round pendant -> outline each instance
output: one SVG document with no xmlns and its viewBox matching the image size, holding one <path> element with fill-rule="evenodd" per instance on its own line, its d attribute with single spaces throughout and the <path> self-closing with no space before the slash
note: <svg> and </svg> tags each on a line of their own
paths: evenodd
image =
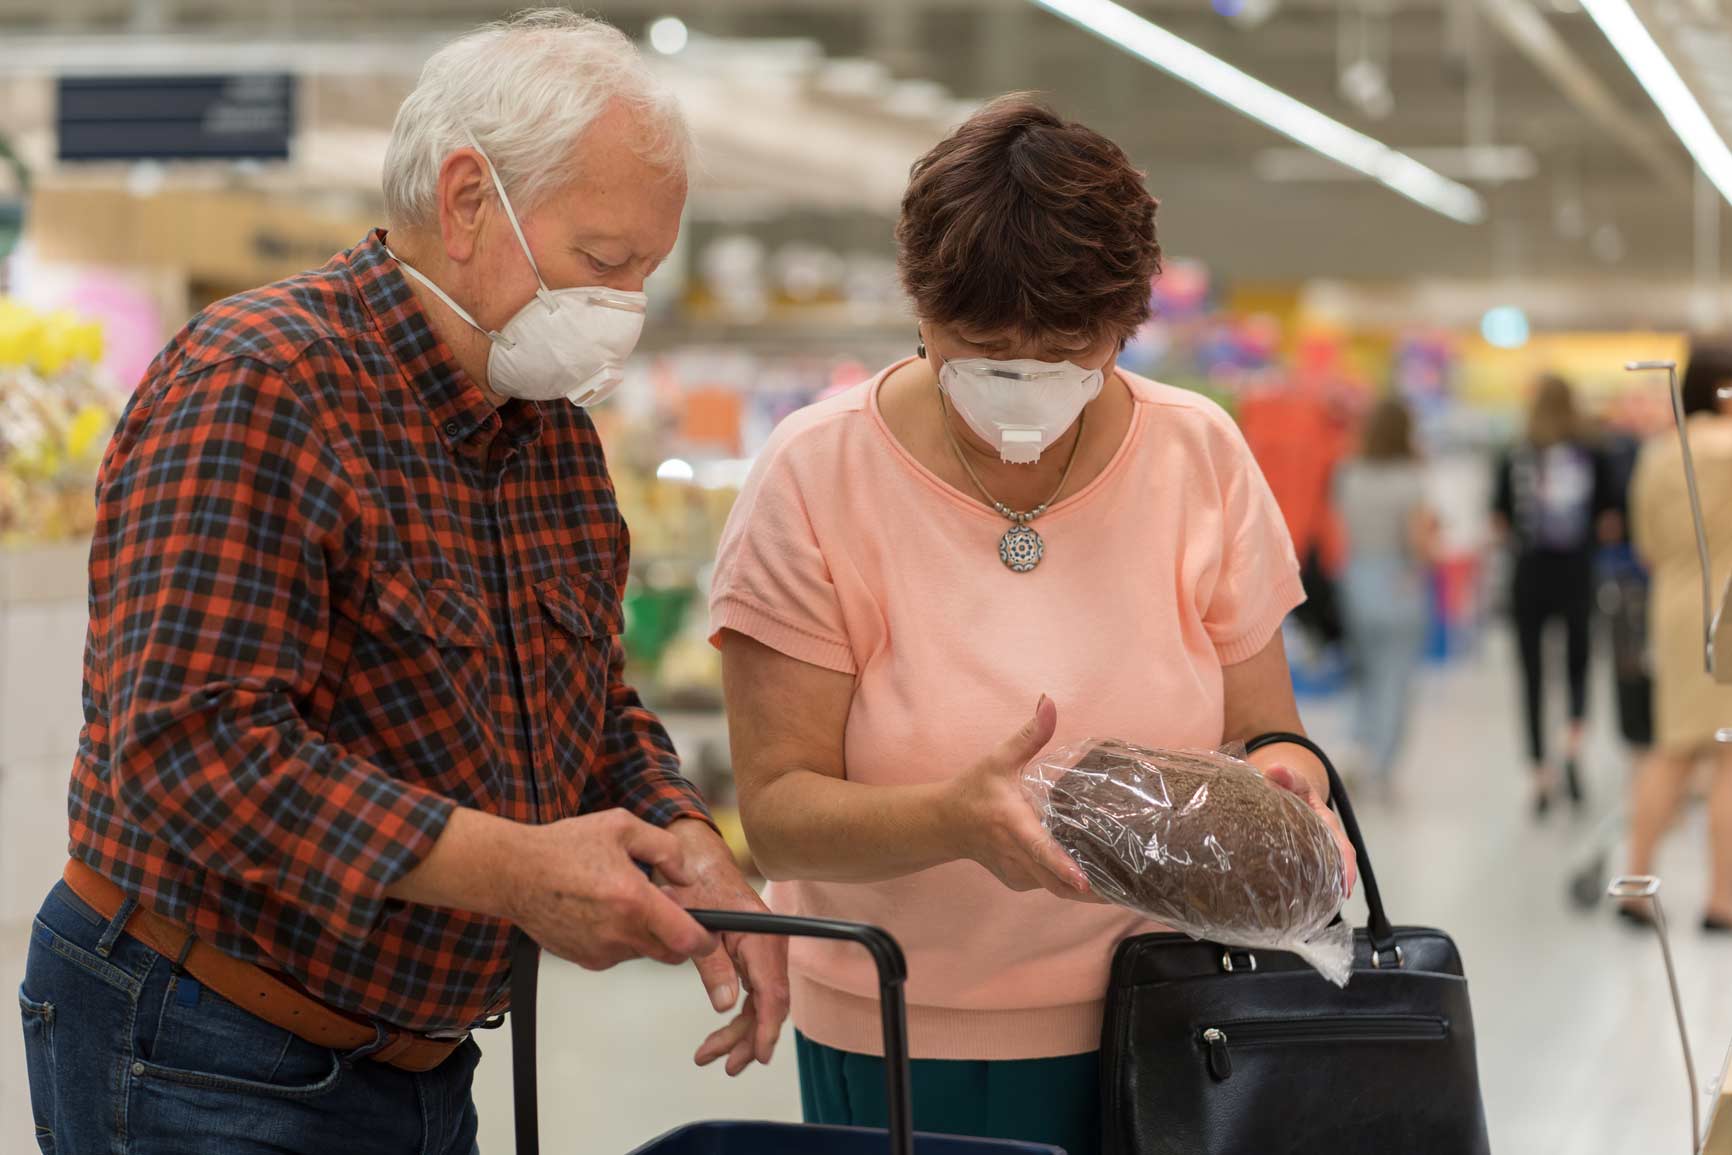
<svg viewBox="0 0 1732 1155">
<path fill-rule="evenodd" d="M 1017 573 L 1026 573 L 1035 569 L 1044 557 L 1044 541 L 1036 531 L 1023 523 L 1010 528 L 1001 538 L 999 553 L 1005 566 Z"/>
</svg>

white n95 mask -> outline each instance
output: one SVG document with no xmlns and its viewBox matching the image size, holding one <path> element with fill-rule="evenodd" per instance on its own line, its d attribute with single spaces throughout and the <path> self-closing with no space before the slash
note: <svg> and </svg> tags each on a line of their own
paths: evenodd
<svg viewBox="0 0 1732 1155">
<path fill-rule="evenodd" d="M 1032 359 L 994 360 L 983 357 L 943 361 L 939 373 L 939 384 L 970 429 L 998 450 L 1003 462 L 1021 464 L 1033 463 L 1076 422 L 1083 410 L 1102 391 L 1104 375 L 1100 369 L 1089 370 L 1068 361 L 1052 363 Z"/>
<path fill-rule="evenodd" d="M 403 270 L 430 290 L 467 323 L 486 334 L 492 343 L 488 359 L 488 386 L 500 395 L 538 402 L 566 398 L 578 406 L 597 405 L 613 393 L 623 378 L 623 365 L 639 341 L 648 300 L 645 294 L 591 286 L 551 290 L 545 284 L 495 167 L 471 137 L 471 144 L 484 158 L 510 224 L 538 282 L 537 293 L 497 331 L 487 330 L 425 275 L 391 254 Z"/>
</svg>

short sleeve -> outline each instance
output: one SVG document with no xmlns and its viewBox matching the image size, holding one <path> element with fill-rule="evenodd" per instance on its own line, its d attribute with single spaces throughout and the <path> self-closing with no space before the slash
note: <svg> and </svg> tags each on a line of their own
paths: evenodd
<svg viewBox="0 0 1732 1155">
<path fill-rule="evenodd" d="M 852 676 L 858 669 L 847 637 L 841 601 L 813 524 L 796 463 L 799 445 L 773 442 L 758 462 L 728 520 L 718 552 L 711 587 L 711 642 L 718 645 L 722 631 L 733 630 L 799 661 Z"/>
<path fill-rule="evenodd" d="M 1232 665 L 1253 658 L 1268 644 L 1289 612 L 1305 600 L 1297 559 L 1285 519 L 1261 470 L 1236 427 L 1223 417 L 1224 430 L 1218 443 L 1218 474 L 1222 499 L 1221 524 L 1223 537 L 1219 570 L 1204 613 L 1204 625 L 1223 665 Z"/>
</svg>

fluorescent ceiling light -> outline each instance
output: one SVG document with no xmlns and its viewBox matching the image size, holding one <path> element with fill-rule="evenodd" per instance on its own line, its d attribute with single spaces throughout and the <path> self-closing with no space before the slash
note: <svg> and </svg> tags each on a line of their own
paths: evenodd
<svg viewBox="0 0 1732 1155">
<path fill-rule="evenodd" d="M 1671 62 L 1626 0 L 1580 0 L 1582 4 L 1661 111 L 1699 167 L 1727 200 L 1732 202 L 1732 152 Z"/>
<path fill-rule="evenodd" d="M 1271 86 L 1110 0 L 1031 0 L 1037 4 L 1137 56 L 1251 118 L 1332 159 L 1362 173 L 1426 207 L 1466 224 L 1484 220 L 1485 203 L 1477 192 Z"/>
<path fill-rule="evenodd" d="M 1501 184 L 1532 179 L 1539 174 L 1539 161 L 1530 148 L 1519 145 L 1488 145 L 1460 147 L 1412 149 L 1409 155 L 1446 177 L 1488 184 Z M 1320 182 L 1360 180 L 1360 175 L 1308 149 L 1281 146 L 1263 149 L 1253 157 L 1253 171 L 1262 179 L 1274 182 Z"/>
</svg>

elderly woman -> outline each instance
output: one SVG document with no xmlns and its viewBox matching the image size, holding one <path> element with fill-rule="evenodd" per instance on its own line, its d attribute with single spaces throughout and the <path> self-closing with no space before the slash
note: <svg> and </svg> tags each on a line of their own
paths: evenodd
<svg viewBox="0 0 1732 1155">
<path fill-rule="evenodd" d="M 986 107 L 914 166 L 898 229 L 901 272 L 919 319 L 919 351 L 856 389 L 788 418 L 763 451 L 726 533 L 713 580 L 713 626 L 721 650 L 743 822 L 779 911 L 879 923 L 898 936 L 908 954 L 916 1122 L 922 1129 L 1059 1143 L 1075 1154 L 1097 1147 L 1096 1052 L 1111 953 L 1120 939 L 1152 928 L 1133 914 L 1089 901 L 1084 877 L 1044 831 L 1018 786 L 1020 769 L 1056 737 L 1112 736 L 1158 746 L 1203 747 L 1299 727 L 1278 627 L 1301 597 L 1295 558 L 1280 515 L 1234 424 L 1210 401 L 1118 370 L 1118 353 L 1149 315 L 1150 282 L 1160 269 L 1154 202 L 1125 154 L 1109 140 L 1020 96 Z M 806 1117 L 824 1123 L 880 1123 L 878 1016 L 871 963 L 845 946 L 796 943 L 790 969 Z M 1322 807 L 1327 778 L 1304 751 L 1276 745 L 1259 757 L 1272 778 Z"/>
</svg>

